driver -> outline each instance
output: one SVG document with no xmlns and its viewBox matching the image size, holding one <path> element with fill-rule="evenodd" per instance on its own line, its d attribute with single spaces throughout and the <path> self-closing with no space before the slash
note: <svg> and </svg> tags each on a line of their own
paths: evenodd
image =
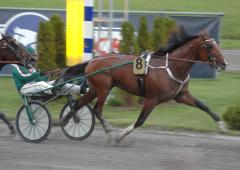
<svg viewBox="0 0 240 170">
<path fill-rule="evenodd" d="M 26 95 L 36 93 L 45 90 L 44 92 L 50 94 L 52 93 L 51 90 L 46 90 L 46 89 L 53 88 L 54 81 L 52 81 L 48 82 L 48 71 L 46 74 L 42 74 L 41 72 L 36 70 L 36 64 L 37 60 L 36 51 L 32 48 L 26 48 L 26 49 L 30 54 L 31 52 L 32 58 L 28 62 L 20 64 L 13 64 L 13 67 L 12 74 L 15 81 L 16 88 L 23 94 Z M 64 92 L 73 93 L 80 93 L 80 90 L 81 86 L 68 83 L 61 88 Z"/>
</svg>

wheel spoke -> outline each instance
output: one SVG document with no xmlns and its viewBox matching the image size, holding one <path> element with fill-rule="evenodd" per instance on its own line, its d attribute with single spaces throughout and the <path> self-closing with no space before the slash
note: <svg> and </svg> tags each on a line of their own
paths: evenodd
<svg viewBox="0 0 240 170">
<path fill-rule="evenodd" d="M 71 133 L 73 128 L 74 128 L 75 123 L 73 121 L 71 124 L 69 123 L 66 130 L 67 132 Z"/>
<path fill-rule="evenodd" d="M 28 125 L 23 129 L 20 131 L 24 132 L 31 127 L 31 124 Z"/>
<path fill-rule="evenodd" d="M 90 113 L 88 112 L 90 111 L 86 110 L 81 113 L 81 111 L 80 109 L 78 116 L 82 118 L 83 118 L 87 115 Z"/>
<path fill-rule="evenodd" d="M 32 130 L 32 126 L 31 126 L 29 131 L 27 137 L 30 138 L 30 135 Z"/>
<path fill-rule="evenodd" d="M 80 123 L 86 125 L 88 127 L 89 127 L 89 123 L 87 123 L 84 121 L 80 121 Z M 90 125 L 92 123 L 90 120 Z"/>
<path fill-rule="evenodd" d="M 38 118 L 34 117 L 38 120 L 40 120 L 45 118 L 46 116 L 46 111 L 44 115 L 43 113 L 41 117 L 36 117 Z"/>
<path fill-rule="evenodd" d="M 36 126 L 34 124 L 33 129 L 33 139 L 36 139 L 36 131 L 35 130 Z"/>
<path fill-rule="evenodd" d="M 79 124 L 76 124 L 78 133 L 79 134 L 78 137 L 82 136 L 81 135 L 81 130 L 80 132 L 79 125 L 81 124 L 77 123 Z"/>
<path fill-rule="evenodd" d="M 87 130 L 82 126 L 84 125 L 80 124 L 79 125 L 81 128 L 82 129 L 85 131 L 86 134 Z M 88 127 L 88 129 L 89 129 L 89 128 Z"/>
<path fill-rule="evenodd" d="M 76 136 L 76 130 L 77 132 L 76 128 L 77 130 L 76 125 L 75 123 L 74 130 L 73 136 Z"/>
<path fill-rule="evenodd" d="M 39 129 L 40 128 L 41 128 L 37 123 L 36 128 L 39 138 L 43 135 L 42 134 Z M 38 127 L 39 127 L 39 128 L 38 129 Z M 45 130 L 45 129 L 44 128 L 44 130 Z"/>
</svg>

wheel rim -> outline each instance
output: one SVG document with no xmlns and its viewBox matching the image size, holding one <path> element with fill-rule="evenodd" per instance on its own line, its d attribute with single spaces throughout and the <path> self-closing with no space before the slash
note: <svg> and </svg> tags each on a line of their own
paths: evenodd
<svg viewBox="0 0 240 170">
<path fill-rule="evenodd" d="M 88 107 L 87 106 L 83 106 L 82 108 L 77 111 L 77 113 L 76 113 L 80 120 L 79 122 L 75 122 L 73 118 L 74 117 L 71 117 L 67 125 L 63 127 L 64 131 L 69 135 L 72 137 L 77 138 L 81 137 L 87 134 L 90 130 L 92 126 L 92 115 Z M 67 107 L 64 112 L 62 116 L 64 117 L 70 110 L 70 109 L 71 108 Z"/>
<path fill-rule="evenodd" d="M 28 116 L 27 114 L 26 107 L 24 107 L 21 114 L 19 115 L 18 124 L 19 129 L 23 137 L 29 140 L 37 140 L 41 138 L 45 135 L 48 130 L 50 122 L 50 120 L 47 111 L 42 107 L 37 104 L 32 104 L 30 105 L 32 112 L 33 110 L 34 123 L 29 122 Z"/>
</svg>

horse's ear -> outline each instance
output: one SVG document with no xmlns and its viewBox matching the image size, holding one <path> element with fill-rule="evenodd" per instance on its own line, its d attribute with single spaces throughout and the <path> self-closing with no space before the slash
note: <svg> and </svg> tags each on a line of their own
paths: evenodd
<svg viewBox="0 0 240 170">
<path fill-rule="evenodd" d="M 1 32 L 0 36 L 0 40 L 5 38 L 4 37 L 4 36 Z"/>
<path fill-rule="evenodd" d="M 1 34 L 2 39 L 6 40 L 6 36 L 2 33 Z"/>
<path fill-rule="evenodd" d="M 206 29 L 202 30 L 199 32 L 200 37 L 201 36 L 204 36 L 209 35 L 209 31 Z"/>
</svg>

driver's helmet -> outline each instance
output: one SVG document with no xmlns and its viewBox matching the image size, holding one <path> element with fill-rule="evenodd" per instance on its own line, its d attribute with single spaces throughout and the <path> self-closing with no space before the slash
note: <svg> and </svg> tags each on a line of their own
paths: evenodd
<svg viewBox="0 0 240 170">
<path fill-rule="evenodd" d="M 29 47 L 26 48 L 27 51 L 34 56 L 37 56 L 37 53 L 35 49 L 29 46 Z"/>
<path fill-rule="evenodd" d="M 28 67 L 36 67 L 37 61 L 38 61 L 37 54 L 36 50 L 35 49 L 31 47 L 27 47 L 26 49 L 31 55 L 30 61 L 26 64 L 28 64 Z"/>
</svg>

